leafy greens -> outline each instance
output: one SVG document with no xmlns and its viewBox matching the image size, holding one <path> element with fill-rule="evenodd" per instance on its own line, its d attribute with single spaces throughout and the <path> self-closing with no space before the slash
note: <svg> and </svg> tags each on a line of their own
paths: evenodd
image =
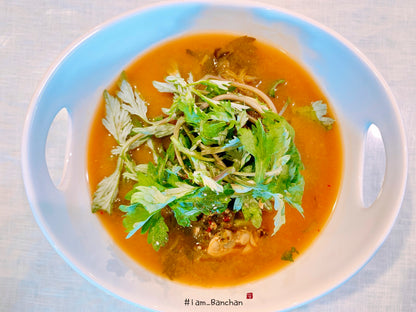
<svg viewBox="0 0 416 312">
<path fill-rule="evenodd" d="M 327 105 L 320 100 L 317 101 L 313 102 L 312 102 L 310 106 L 303 106 L 296 109 L 296 111 L 304 116 L 308 117 L 311 120 L 320 123 L 326 130 L 330 130 L 332 127 L 335 120 L 327 116 L 325 116 L 327 113 Z"/>
<path fill-rule="evenodd" d="M 106 114 L 103 124 L 118 143 L 111 153 L 118 159 L 114 173 L 100 181 L 93 197 L 92 211 L 104 210 L 111 213 L 118 191 L 120 180 L 125 179 L 135 181 L 134 188 L 126 195 L 130 205 L 120 205 L 119 209 L 124 213 L 123 224 L 128 233 L 127 239 L 138 231 L 148 234 L 148 242 L 157 250 L 168 242 L 169 230 L 161 210 L 169 206 L 179 226 L 187 227 L 202 214 L 209 215 L 223 212 L 228 208 L 242 212 L 245 219 L 258 229 L 262 223 L 262 210 L 276 210 L 274 235 L 285 222 L 285 203 L 289 204 L 303 214 L 302 203 L 304 179 L 301 173 L 303 166 L 299 153 L 294 143 L 294 131 L 290 124 L 261 100 L 266 95 L 259 90 L 241 91 L 245 87 L 230 81 L 213 78 L 194 81 L 192 75 L 186 80 L 178 74 L 167 76 L 164 82 L 154 82 L 154 86 L 161 92 L 173 94 L 172 106 L 163 110 L 165 116 L 152 120 L 147 117 L 147 104 L 136 89 L 132 87 L 122 73 L 119 83 L 119 90 L 114 97 L 105 90 Z M 153 150 L 154 162 L 147 164 L 136 164 L 129 151 L 147 143 Z M 158 142 L 158 138 L 169 138 L 168 149 Z M 284 81 L 277 81 L 273 88 Z"/>
</svg>

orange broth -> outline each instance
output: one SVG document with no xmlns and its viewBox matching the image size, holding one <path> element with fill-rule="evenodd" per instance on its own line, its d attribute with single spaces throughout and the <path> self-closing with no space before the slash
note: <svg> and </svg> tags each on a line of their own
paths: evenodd
<svg viewBox="0 0 416 312">
<path fill-rule="evenodd" d="M 255 251 L 245 254 L 236 253 L 208 260 L 192 261 L 182 254 L 175 255 L 175 265 L 179 273 L 175 280 L 183 283 L 208 287 L 234 285 L 257 279 L 277 271 L 290 262 L 281 259 L 282 255 L 293 247 L 300 253 L 293 253 L 294 259 L 303 253 L 323 228 L 330 216 L 337 198 L 342 174 L 342 153 L 340 132 L 336 122 L 331 130 L 327 130 L 318 123 L 295 113 L 289 106 L 283 115 L 296 130 L 295 142 L 306 169 L 302 172 L 305 179 L 305 187 L 302 205 L 304 210 L 304 218 L 292 207 L 286 206 L 286 222 L 275 235 L 261 238 Z M 162 107 L 169 107 L 171 103 L 171 95 L 159 93 L 152 85 L 152 80 L 163 81 L 165 76 L 177 66 L 184 78 L 191 72 L 196 80 L 201 77 L 199 62 L 185 51 L 189 48 L 212 52 L 236 37 L 224 34 L 200 34 L 181 38 L 164 43 L 143 54 L 125 70 L 130 83 L 138 89 L 149 104 L 148 117 L 160 116 Z M 321 100 L 328 103 L 324 95 L 309 74 L 285 53 L 266 44 L 256 41 L 256 76 L 262 80 L 258 88 L 267 93 L 274 80 L 283 79 L 287 82 L 278 88 L 274 102 L 279 112 L 289 96 L 294 106 L 310 105 L 312 101 Z M 121 248 L 139 263 L 156 274 L 165 276 L 164 247 L 157 252 L 146 241 L 147 237 L 138 233 L 126 240 L 127 234 L 122 224 L 122 212 L 115 207 L 111 215 L 102 212 L 96 214 L 104 226 Z M 91 130 L 88 151 L 88 175 L 92 194 L 100 180 L 114 172 L 116 161 L 109 156 L 115 143 L 100 121 L 105 117 L 105 105 L 103 100 L 97 111 Z M 140 148 L 133 157 L 145 163 L 153 160 L 150 151 L 145 148 Z M 273 214 L 266 211 L 263 215 L 263 228 L 273 228 Z M 133 185 L 128 184 L 121 187 L 118 203 L 123 202 L 124 195 Z M 116 83 L 109 88 L 110 92 L 115 90 Z M 333 116 L 329 106 L 329 116 Z"/>
</svg>

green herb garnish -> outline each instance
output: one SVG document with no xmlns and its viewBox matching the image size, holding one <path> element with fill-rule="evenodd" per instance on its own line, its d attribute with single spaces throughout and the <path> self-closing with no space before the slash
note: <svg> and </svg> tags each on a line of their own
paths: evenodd
<svg viewBox="0 0 416 312">
<path fill-rule="evenodd" d="M 104 210 L 111 214 L 121 178 L 137 182 L 127 196 L 130 205 L 122 205 L 118 208 L 125 213 L 123 223 L 130 237 L 138 231 L 148 234 L 148 242 L 157 250 L 168 242 L 169 230 L 163 216 L 163 209 L 169 207 L 180 226 L 187 227 L 202 214 L 209 215 L 224 212 L 227 208 L 242 212 L 245 219 L 258 229 L 262 225 L 262 210 L 276 210 L 273 236 L 285 222 L 285 204 L 289 204 L 303 214 L 301 204 L 304 186 L 304 181 L 301 171 L 303 167 L 299 153 L 294 143 L 295 132 L 288 122 L 276 112 L 266 94 L 255 88 L 231 81 L 214 78 L 193 81 L 192 75 L 187 81 L 177 74 L 166 77 L 165 82 L 154 82 L 154 86 L 161 92 L 172 93 L 172 106 L 163 110 L 164 115 L 150 121 L 147 116 L 147 104 L 141 97 L 139 92 L 129 84 L 123 73 L 119 83 L 119 90 L 114 97 L 105 91 L 106 115 L 103 124 L 119 144 L 112 151 L 113 156 L 118 158 L 115 172 L 101 181 L 93 197 L 92 211 Z M 147 164 L 136 164 L 129 151 L 147 143 L 153 152 L 154 162 Z M 157 138 L 168 138 L 170 143 L 166 150 Z"/>
<path fill-rule="evenodd" d="M 287 261 L 294 262 L 294 258 L 293 257 L 295 253 L 298 254 L 299 254 L 298 250 L 294 247 L 291 247 L 291 249 L 284 252 L 281 258 L 281 260 Z"/>
<path fill-rule="evenodd" d="M 276 89 L 278 85 L 283 84 L 286 82 L 284 79 L 280 79 L 275 81 L 274 81 L 271 88 L 269 90 L 268 95 L 273 98 L 277 97 L 276 96 Z"/>
<path fill-rule="evenodd" d="M 312 102 L 311 105 L 304 106 L 296 108 L 295 111 L 309 118 L 309 119 L 320 123 L 325 129 L 330 130 L 335 120 L 327 116 L 325 116 L 327 113 L 327 105 L 320 100 L 318 101 Z"/>
</svg>

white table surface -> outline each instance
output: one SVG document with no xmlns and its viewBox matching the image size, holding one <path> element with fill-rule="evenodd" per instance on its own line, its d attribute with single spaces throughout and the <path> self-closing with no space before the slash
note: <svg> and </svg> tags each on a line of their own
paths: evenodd
<svg viewBox="0 0 416 312">
<path fill-rule="evenodd" d="M 0 0 L 0 232 L 0 311 L 143 311 L 107 294 L 90 284 L 69 267 L 46 240 L 35 221 L 25 195 L 20 166 L 20 147 L 24 120 L 32 95 L 49 67 L 68 45 L 95 26 L 117 15 L 156 1 L 130 0 L 44 0 L 40 1 L 18 0 Z M 304 311 L 416 311 L 416 206 L 415 202 L 416 144 L 416 1 L 370 0 L 329 1 L 293 0 L 263 0 L 309 17 L 335 30 L 359 48 L 376 66 L 390 86 L 398 102 L 407 134 L 409 161 L 408 184 L 401 210 L 391 233 L 377 253 L 361 271 L 333 292 L 297 310 Z"/>
</svg>

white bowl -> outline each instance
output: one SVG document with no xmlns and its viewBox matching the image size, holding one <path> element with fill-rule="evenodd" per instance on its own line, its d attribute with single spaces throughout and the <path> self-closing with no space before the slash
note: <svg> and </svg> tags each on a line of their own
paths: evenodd
<svg viewBox="0 0 416 312">
<path fill-rule="evenodd" d="M 22 147 L 22 168 L 27 195 L 35 217 L 45 235 L 56 250 L 73 268 L 88 280 L 105 290 L 132 303 L 155 310 L 166 311 L 196 310 L 194 305 L 184 306 L 185 298 L 211 303 L 211 299 L 241 301 L 238 311 L 275 311 L 299 306 L 330 291 L 356 273 L 374 254 L 389 233 L 400 208 L 406 182 L 407 160 L 404 132 L 395 100 L 385 82 L 364 56 L 342 37 L 311 20 L 278 8 L 256 3 L 222 1 L 222 3 L 199 2 L 169 3 L 143 8 L 113 20 L 93 30 L 70 48 L 51 69 L 33 99 L 26 119 Z M 127 65 L 141 53 L 164 40 L 189 33 L 218 31 L 231 32 L 253 36 L 283 49 L 309 71 L 329 98 L 341 128 L 344 152 L 344 172 L 339 199 L 331 219 L 316 241 L 295 263 L 272 275 L 257 281 L 233 287 L 221 288 L 201 288 L 176 283 L 150 273 L 125 255 L 113 241 L 90 210 L 90 199 L 86 176 L 86 151 L 89 128 L 103 89 L 109 85 Z M 380 131 L 384 145 L 386 163 L 383 183 L 379 197 L 366 209 L 362 197 L 364 144 L 370 124 L 376 125 Z M 55 117 L 64 108 L 69 116 L 69 130 L 64 174 L 61 182 L 57 188 L 50 177 L 45 155 L 45 148 L 49 130 Z M 199 311 L 230 311 L 231 305 L 197 307 Z M 246 299 L 246 293 L 253 293 L 253 299 Z"/>
</svg>

